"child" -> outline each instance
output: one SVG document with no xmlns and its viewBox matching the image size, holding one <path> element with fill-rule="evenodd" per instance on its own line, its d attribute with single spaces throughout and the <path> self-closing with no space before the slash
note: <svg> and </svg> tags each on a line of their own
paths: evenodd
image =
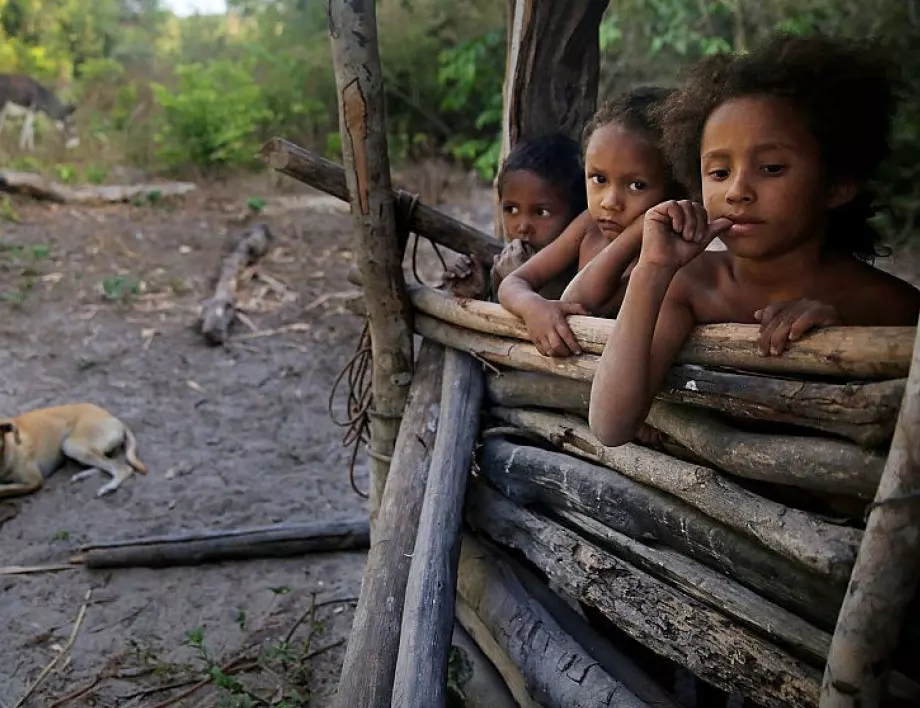
<svg viewBox="0 0 920 708">
<path fill-rule="evenodd" d="M 501 207 L 504 237 L 509 243 L 495 260 L 492 270 L 492 294 L 496 293 L 502 279 L 534 254 L 556 239 L 576 216 L 584 211 L 586 204 L 584 174 L 580 162 L 580 149 L 577 142 L 559 132 L 519 141 L 506 158 L 496 180 Z M 445 274 L 445 280 L 451 282 L 451 290 L 458 296 L 477 297 L 486 290 L 484 269 L 465 256 Z"/>
<path fill-rule="evenodd" d="M 661 135 L 650 116 L 651 111 L 669 92 L 658 88 L 641 88 L 625 94 L 601 107 L 585 130 L 585 177 L 588 194 L 588 210 L 572 222 L 562 236 L 506 278 L 499 289 L 499 300 L 504 307 L 524 320 L 533 344 L 544 356 L 566 356 L 580 353 L 579 347 L 565 319 L 566 314 L 589 314 L 583 302 L 567 297 L 565 302 L 544 297 L 537 292 L 553 279 L 565 278 L 566 283 L 608 244 L 615 244 L 614 276 L 618 281 L 639 253 L 642 230 L 641 218 L 647 209 L 665 199 L 678 196 L 682 191 L 673 179 L 659 147 Z"/>
<path fill-rule="evenodd" d="M 640 255 L 593 382 L 589 415 L 592 430 L 605 445 L 618 445 L 633 439 L 679 350 L 695 325 L 710 323 L 760 323 L 758 346 L 762 355 L 779 355 L 812 328 L 835 325 L 913 326 L 920 312 L 920 292 L 905 282 L 871 266 L 879 237 L 867 222 L 873 197 L 865 185 L 888 152 L 888 135 L 895 102 L 890 79 L 890 66 L 875 45 L 823 38 L 779 37 L 747 56 L 712 56 L 691 68 L 685 85 L 661 107 L 665 146 L 680 177 L 691 180 L 705 207 L 688 201 L 667 201 L 647 211 Z M 720 236 L 727 251 L 703 251 L 714 236 Z"/>
</svg>

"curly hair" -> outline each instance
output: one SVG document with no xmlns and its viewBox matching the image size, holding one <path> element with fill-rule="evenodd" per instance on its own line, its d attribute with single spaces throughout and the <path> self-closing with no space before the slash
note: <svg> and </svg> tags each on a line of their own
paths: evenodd
<svg viewBox="0 0 920 708">
<path fill-rule="evenodd" d="M 714 55 L 691 65 L 679 90 L 670 95 L 653 113 L 663 129 L 663 148 L 677 175 L 698 197 L 701 193 L 700 153 L 703 128 L 714 109 L 731 99 L 752 96 L 772 96 L 787 100 L 800 112 L 818 144 L 826 173 L 832 179 L 854 179 L 862 186 L 855 199 L 829 213 L 828 232 L 833 234 L 828 246 L 869 261 L 885 251 L 878 248 L 879 235 L 867 222 L 875 214 L 874 197 L 867 184 L 889 152 L 889 137 L 897 100 L 895 91 L 896 67 L 880 44 L 871 40 L 849 40 L 821 36 L 799 37 L 778 35 L 751 53 L 742 55 Z"/>
<path fill-rule="evenodd" d="M 673 95 L 674 90 L 655 86 L 641 86 L 621 94 L 603 103 L 585 126 L 583 131 L 582 144 L 585 150 L 592 135 L 599 129 L 607 125 L 616 123 L 644 137 L 655 146 L 663 147 L 663 132 L 657 114 L 669 97 Z M 686 195 L 686 187 L 673 171 L 670 164 L 666 161 L 667 176 L 669 184 L 667 193 L 673 198 L 680 198 Z"/>
<path fill-rule="evenodd" d="M 497 185 L 499 196 L 501 196 L 507 174 L 518 171 L 528 171 L 534 173 L 565 196 L 570 208 L 570 214 L 575 217 L 587 208 L 587 201 L 584 172 L 578 142 L 561 133 L 556 132 L 520 140 L 516 143 L 504 161 L 498 174 Z"/>
</svg>

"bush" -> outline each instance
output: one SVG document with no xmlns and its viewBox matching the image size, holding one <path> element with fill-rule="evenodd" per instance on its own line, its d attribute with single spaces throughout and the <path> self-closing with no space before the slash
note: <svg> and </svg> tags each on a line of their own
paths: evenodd
<svg viewBox="0 0 920 708">
<path fill-rule="evenodd" d="M 270 118 L 261 89 L 254 79 L 250 68 L 225 60 L 218 60 L 207 64 L 189 64 L 177 66 L 175 70 L 176 84 L 174 91 L 160 84 L 153 84 L 154 96 L 163 110 L 156 136 L 158 158 L 170 169 L 193 166 L 207 172 L 222 168 L 254 164 L 258 143 L 258 131 L 262 123 Z"/>
</svg>

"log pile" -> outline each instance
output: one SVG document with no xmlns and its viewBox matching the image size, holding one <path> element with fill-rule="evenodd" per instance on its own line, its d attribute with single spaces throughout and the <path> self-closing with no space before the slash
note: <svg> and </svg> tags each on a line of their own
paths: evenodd
<svg viewBox="0 0 920 708">
<path fill-rule="evenodd" d="M 433 408 L 440 390 L 440 415 L 434 433 L 410 395 L 378 521 L 382 540 L 374 542 L 336 705 L 389 706 L 444 705 L 451 613 L 496 669 L 518 706 L 677 706 L 661 676 L 589 625 L 586 617 L 604 617 L 627 641 L 638 643 L 714 687 L 746 697 L 758 706 L 818 706 L 835 627 L 861 547 L 884 548 L 864 524 L 888 467 L 899 471 L 884 493 L 911 499 L 907 480 L 917 436 L 902 432 L 898 461 L 887 458 L 903 402 L 920 374 L 912 364 L 916 328 L 826 328 L 804 338 L 781 357 L 760 357 L 754 349 L 755 327 L 737 325 L 699 327 L 684 347 L 646 421 L 663 435 L 663 450 L 632 444 L 607 449 L 594 438 L 585 422 L 591 381 L 612 322 L 583 316 L 568 319 L 586 354 L 562 359 L 542 357 L 528 341 L 522 323 L 496 304 L 454 298 L 419 284 L 408 288 L 414 330 L 427 350 L 443 346 L 449 365 L 419 363 L 412 384 Z M 904 601 L 915 596 L 915 572 L 905 570 L 897 585 L 897 618 L 907 615 L 898 642 L 888 632 L 871 671 L 887 706 L 920 706 L 920 685 L 908 678 L 920 643 L 917 617 L 905 612 Z M 912 506 L 879 506 L 888 524 L 909 520 Z M 858 661 L 838 659 L 839 670 L 858 676 L 870 670 Z M 427 234 L 421 234 L 462 251 L 462 237 Z M 465 523 L 457 559 L 461 504 Z M 481 242 L 469 243 L 466 253 L 481 251 Z M 878 673 L 893 658 L 895 671 Z M 851 604 L 861 596 L 850 587 Z"/>
</svg>

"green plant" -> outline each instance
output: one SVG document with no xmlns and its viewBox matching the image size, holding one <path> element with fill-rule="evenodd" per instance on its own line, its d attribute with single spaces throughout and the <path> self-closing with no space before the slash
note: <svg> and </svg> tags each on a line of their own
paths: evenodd
<svg viewBox="0 0 920 708">
<path fill-rule="evenodd" d="M 0 217 L 9 222 L 19 222 L 19 217 L 13 206 L 12 201 L 9 196 L 4 196 L 2 202 L 0 202 Z"/>
<path fill-rule="evenodd" d="M 57 180 L 63 183 L 68 184 L 75 183 L 77 176 L 77 171 L 74 166 L 65 164 L 55 164 L 53 168 L 54 174 Z"/>
<path fill-rule="evenodd" d="M 108 300 L 123 303 L 128 302 L 140 293 L 140 283 L 137 279 L 130 275 L 126 276 L 119 275 L 106 277 L 102 282 L 102 288 L 104 297 Z"/>
<path fill-rule="evenodd" d="M 249 197 L 246 202 L 247 209 L 254 214 L 258 215 L 263 211 L 266 205 L 266 199 L 259 197 Z"/>
<path fill-rule="evenodd" d="M 193 165 L 207 172 L 222 167 L 242 166 L 253 163 L 257 144 L 256 136 L 259 125 L 270 116 L 264 105 L 261 89 L 254 79 L 250 68 L 228 60 L 219 60 L 206 64 L 181 65 L 175 68 L 176 84 L 174 90 L 158 83 L 153 86 L 155 97 L 164 112 L 157 136 L 158 156 L 169 169 Z"/>
<path fill-rule="evenodd" d="M 103 165 L 90 165 L 85 168 L 84 172 L 85 178 L 89 183 L 98 185 L 104 183 L 109 175 L 109 171 L 107 167 Z"/>
</svg>

